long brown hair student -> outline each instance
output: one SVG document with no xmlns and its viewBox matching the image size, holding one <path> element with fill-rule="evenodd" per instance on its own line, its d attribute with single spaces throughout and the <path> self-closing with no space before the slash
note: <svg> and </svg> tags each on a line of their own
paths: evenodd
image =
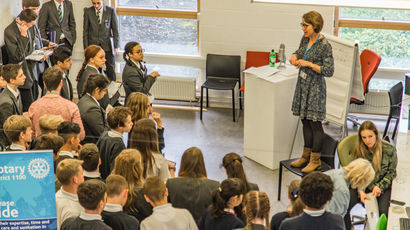
<svg viewBox="0 0 410 230">
<path fill-rule="evenodd" d="M 299 188 L 301 181 L 302 180 L 292 180 L 288 187 L 288 197 L 290 201 L 290 204 L 286 210 L 282 212 L 276 213 L 276 214 L 272 216 L 270 228 L 272 230 L 279 230 L 280 225 L 284 219 L 291 217 L 299 216 L 302 213 L 305 206 L 301 199 L 299 195 Z"/>
<path fill-rule="evenodd" d="M 135 149 L 125 149 L 116 157 L 114 167 L 112 174 L 119 175 L 124 177 L 128 183 L 128 198 L 124 207 L 124 211 L 129 214 L 134 216 L 140 221 L 145 218 L 152 214 L 152 208 L 149 204 L 145 202 L 143 195 L 143 178 L 142 173 L 143 171 L 141 161 L 143 160 L 139 151 Z"/>
<path fill-rule="evenodd" d="M 77 89 L 79 98 L 81 98 L 82 97 L 84 93 L 83 89 L 84 85 L 88 78 L 90 74 L 105 74 L 99 71 L 99 69 L 103 68 L 105 65 L 106 60 L 105 57 L 105 53 L 103 49 L 99 46 L 95 45 L 91 45 L 85 49 L 84 52 L 84 58 L 85 58 L 81 68 L 76 78 L 77 84 Z"/>
<path fill-rule="evenodd" d="M 225 169 L 228 176 L 228 178 L 238 178 L 242 180 L 244 182 L 246 189 L 247 192 L 253 190 L 259 190 L 259 188 L 257 184 L 251 183 L 248 181 L 244 171 L 242 159 L 238 154 L 234 153 L 229 153 L 224 156 L 224 157 L 222 161 L 222 165 Z"/>
</svg>

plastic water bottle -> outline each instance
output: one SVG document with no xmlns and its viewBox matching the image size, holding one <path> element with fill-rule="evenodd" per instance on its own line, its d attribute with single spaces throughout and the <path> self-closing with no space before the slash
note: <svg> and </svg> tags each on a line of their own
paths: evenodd
<svg viewBox="0 0 410 230">
<path fill-rule="evenodd" d="M 270 54 L 269 61 L 269 66 L 271 67 L 275 67 L 276 59 L 276 55 L 274 49 L 272 49 Z"/>
</svg>

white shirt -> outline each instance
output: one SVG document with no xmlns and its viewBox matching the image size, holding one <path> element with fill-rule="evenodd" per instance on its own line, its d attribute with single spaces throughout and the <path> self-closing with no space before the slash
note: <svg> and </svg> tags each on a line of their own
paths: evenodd
<svg viewBox="0 0 410 230">
<path fill-rule="evenodd" d="M 78 196 L 75 194 L 69 193 L 65 191 L 62 188 L 58 191 L 57 191 L 55 195 L 56 199 L 57 219 L 57 225 L 59 230 L 60 228 L 62 223 L 67 219 L 71 217 L 75 217 L 79 216 L 82 211 L 84 211 L 84 209 L 80 204 L 78 200 Z"/>
<path fill-rule="evenodd" d="M 85 170 L 84 169 L 83 174 L 85 177 L 93 178 L 97 178 L 101 177 L 100 173 L 98 172 L 90 172 Z"/>
<path fill-rule="evenodd" d="M 12 93 L 16 99 L 17 99 L 17 98 L 19 94 L 19 90 L 17 88 L 17 91 L 14 91 L 7 83 L 7 88 L 8 88 L 11 93 L 12 91 Z"/>
<path fill-rule="evenodd" d="M 84 220 L 98 220 L 102 221 L 102 219 L 101 215 L 95 214 L 91 214 L 83 212 L 82 211 L 79 217 Z"/>
<path fill-rule="evenodd" d="M 60 151 L 59 154 L 59 156 L 69 156 L 70 158 L 74 158 L 74 152 L 64 151 Z"/>
<path fill-rule="evenodd" d="M 304 209 L 303 211 L 307 214 L 314 217 L 323 215 L 325 211 L 325 209 L 323 209 L 315 211 Z"/>
<path fill-rule="evenodd" d="M 116 137 L 123 138 L 123 135 L 120 133 L 112 129 L 108 132 L 108 136 L 112 137 Z"/>
<path fill-rule="evenodd" d="M 14 150 L 19 151 L 26 151 L 26 148 L 24 146 L 17 144 L 13 143 L 10 145 L 10 149 L 14 151 Z"/>
<path fill-rule="evenodd" d="M 98 11 L 99 13 L 100 11 L 99 17 L 100 21 L 100 25 L 102 23 L 103 9 L 103 5 L 102 3 L 100 10 L 95 9 L 96 16 Z"/>
<path fill-rule="evenodd" d="M 121 205 L 117 204 L 106 203 L 105 208 L 104 206 L 104 211 L 111 212 L 121 212 L 123 211 L 123 207 Z"/>
</svg>

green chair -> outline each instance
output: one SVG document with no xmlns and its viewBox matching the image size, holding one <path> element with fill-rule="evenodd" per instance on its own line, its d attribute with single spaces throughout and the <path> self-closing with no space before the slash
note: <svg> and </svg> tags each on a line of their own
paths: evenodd
<svg viewBox="0 0 410 230">
<path fill-rule="evenodd" d="M 387 218 L 385 214 L 383 213 L 379 218 L 379 219 L 377 223 L 376 230 L 386 230 L 387 226 Z"/>
<path fill-rule="evenodd" d="M 342 139 L 338 145 L 337 150 L 340 163 L 343 167 L 348 165 L 350 162 L 354 160 L 354 154 L 356 147 L 358 139 L 357 140 L 358 136 L 357 134 L 352 134 Z"/>
</svg>

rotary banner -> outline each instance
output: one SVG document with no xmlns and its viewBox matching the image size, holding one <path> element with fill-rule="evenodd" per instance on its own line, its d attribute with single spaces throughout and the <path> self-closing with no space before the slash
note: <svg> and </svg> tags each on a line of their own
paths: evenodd
<svg viewBox="0 0 410 230">
<path fill-rule="evenodd" d="M 1 152 L 0 153 L 0 230 L 41 229 L 53 230 L 57 230 L 55 194 L 53 156 L 51 151 L 46 150 L 44 151 Z"/>
</svg>

